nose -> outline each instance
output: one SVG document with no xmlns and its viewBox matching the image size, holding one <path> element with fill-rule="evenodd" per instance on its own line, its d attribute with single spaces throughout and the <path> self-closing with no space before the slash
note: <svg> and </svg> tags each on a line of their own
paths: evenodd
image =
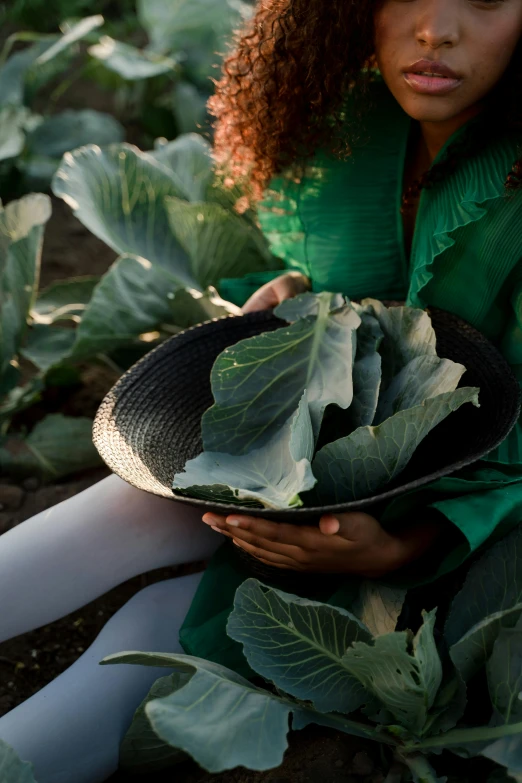
<svg viewBox="0 0 522 783">
<path fill-rule="evenodd" d="M 417 21 L 416 30 L 417 41 L 423 46 L 432 49 L 437 49 L 442 47 L 451 48 L 457 44 L 460 36 L 457 4 L 452 0 L 425 0 L 422 11 Z"/>
</svg>

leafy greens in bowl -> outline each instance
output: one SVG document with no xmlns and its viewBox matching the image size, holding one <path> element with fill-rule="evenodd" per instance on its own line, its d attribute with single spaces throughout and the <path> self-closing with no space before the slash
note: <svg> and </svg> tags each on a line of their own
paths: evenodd
<svg viewBox="0 0 522 783">
<path fill-rule="evenodd" d="M 174 493 L 211 502 L 276 510 L 350 503 L 377 495 L 404 471 L 422 441 L 435 427 L 468 402 L 479 408 L 477 387 L 458 387 L 466 369 L 462 364 L 437 356 L 435 331 L 428 312 L 403 306 L 390 307 L 370 298 L 357 305 L 336 293 L 305 294 L 281 304 L 274 313 L 288 325 L 244 340 L 220 353 L 212 370 L 211 381 L 215 404 L 202 416 L 203 453 L 186 463 L 184 472 L 176 474 L 173 484 Z"/>
</svg>

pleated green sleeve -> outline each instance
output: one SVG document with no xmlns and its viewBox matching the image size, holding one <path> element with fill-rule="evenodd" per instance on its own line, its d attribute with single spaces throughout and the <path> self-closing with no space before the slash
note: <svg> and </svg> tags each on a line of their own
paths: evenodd
<svg viewBox="0 0 522 783">
<path fill-rule="evenodd" d="M 500 446 L 476 464 L 453 475 L 441 479 L 429 486 L 399 498 L 389 505 L 382 519 L 383 524 L 391 527 L 405 519 L 437 519 L 443 524 L 451 523 L 458 535 L 449 533 L 447 547 L 439 551 L 438 557 L 427 557 L 397 578 L 411 585 L 426 583 L 455 569 L 477 550 L 501 538 L 522 521 L 522 422 L 520 418 L 513 430 Z M 511 299 L 512 311 L 500 348 L 521 382 L 522 380 L 522 274 L 514 288 Z"/>
</svg>

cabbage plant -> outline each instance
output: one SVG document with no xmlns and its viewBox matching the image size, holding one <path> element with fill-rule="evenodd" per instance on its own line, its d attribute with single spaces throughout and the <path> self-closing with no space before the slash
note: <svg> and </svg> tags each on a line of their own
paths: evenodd
<svg viewBox="0 0 522 783">
<path fill-rule="evenodd" d="M 137 711 L 121 747 L 121 766 L 140 775 L 168 768 L 191 756 L 211 774 L 241 766 L 254 770 L 278 768 L 288 747 L 288 733 L 316 724 L 381 745 L 381 758 L 391 766 L 388 782 L 445 783 L 452 772 L 452 757 L 445 750 L 465 759 L 481 757 L 498 766 L 487 781 L 522 781 L 522 602 L 522 530 L 518 528 L 475 560 L 446 617 L 436 620 L 437 609 L 423 614 L 422 626 L 416 632 L 395 630 L 406 599 L 406 591 L 372 581 L 360 582 L 350 611 L 294 596 L 249 579 L 238 589 L 226 633 L 240 645 L 252 670 L 265 685 L 259 685 L 218 664 L 186 655 L 129 651 L 108 656 L 100 663 L 164 667 L 167 675 L 157 680 Z M 0 741 L 0 773 L 4 783 L 35 783 L 30 763 L 20 760 L 10 747 Z M 477 725 L 474 704 L 479 698 L 488 717 L 485 725 Z M 437 643 L 434 632 L 436 623 L 443 636 Z M 486 780 L 487 766 L 480 780 Z"/>
<path fill-rule="evenodd" d="M 466 368 L 436 354 L 436 336 L 427 311 L 406 307 L 387 307 L 375 300 L 364 300 L 361 305 L 349 303 L 343 296 L 326 293 L 304 294 L 280 305 L 274 313 L 290 325 L 242 341 L 224 351 L 214 363 L 211 380 L 215 404 L 202 416 L 203 453 L 186 464 L 184 472 L 174 477 L 173 489 L 185 495 L 229 503 L 256 503 L 262 507 L 277 509 L 304 505 L 306 494 L 314 490 L 313 501 L 317 506 L 354 501 L 376 494 L 404 470 L 422 440 L 443 420 L 467 402 L 478 406 L 478 388 L 457 388 Z M 330 413 L 329 428 L 335 435 L 325 435 L 322 425 L 327 405 Z M 317 448 L 320 437 L 324 444 Z"/>
<path fill-rule="evenodd" d="M 241 766 L 257 771 L 279 767 L 288 744 L 288 733 L 316 723 L 381 745 L 393 771 L 388 780 L 443 783 L 451 772 L 451 757 L 437 758 L 444 749 L 466 758 L 482 756 L 507 769 L 516 781 L 522 777 L 522 602 L 522 531 L 518 528 L 475 561 L 445 620 L 443 644 L 435 640 L 436 610 L 425 612 L 418 632 L 396 630 L 405 592 L 376 582 L 362 582 L 351 611 L 294 596 L 249 579 L 237 590 L 227 629 L 230 638 L 241 644 L 250 668 L 266 682 L 262 687 L 215 663 L 185 655 L 128 651 L 106 657 L 102 664 L 132 664 L 164 667 L 172 671 L 158 681 L 139 709 L 121 752 L 125 765 L 172 765 L 183 751 L 213 773 Z M 480 696 L 490 720 L 478 727 L 467 698 Z"/>
<path fill-rule="evenodd" d="M 192 0 L 189 4 L 184 0 L 137 0 L 137 18 L 148 39 L 148 44 L 141 49 L 105 35 L 88 51 L 102 68 L 116 77 L 127 89 L 121 93 L 128 108 L 134 107 L 134 113 L 139 115 L 146 128 L 158 114 L 160 123 L 170 124 L 170 118 L 174 115 L 177 133 L 193 132 L 204 127 L 208 130 L 206 103 L 213 90 L 212 79 L 217 78 L 219 66 L 235 28 L 240 26 L 252 13 L 252 5 L 241 0 Z M 166 132 L 156 127 L 156 135 Z"/>
<path fill-rule="evenodd" d="M 215 286 L 221 278 L 241 276 L 249 272 L 278 269 L 281 264 L 270 252 L 266 241 L 250 212 L 240 216 L 235 212 L 235 194 L 223 187 L 214 174 L 209 144 L 198 134 L 187 134 L 170 143 L 159 143 L 153 151 L 145 153 L 130 145 L 115 145 L 103 150 L 92 145 L 66 155 L 53 183 L 53 192 L 69 204 L 80 221 L 118 254 L 118 259 L 94 288 L 75 332 L 68 335 L 69 344 L 53 361 L 75 361 L 99 354 L 111 355 L 118 350 L 140 343 L 148 351 L 152 340 L 160 340 L 183 329 L 214 317 L 239 313 L 239 309 L 218 296 Z M 147 335 L 147 345 L 139 339 Z"/>
<path fill-rule="evenodd" d="M 100 462 L 92 445 L 90 420 L 71 422 L 59 416 L 39 425 L 27 435 L 12 427 L 13 416 L 39 399 L 46 386 L 78 382 L 77 366 L 86 362 L 106 363 L 119 374 L 159 343 L 179 331 L 212 318 L 239 313 L 239 308 L 219 297 L 214 285 L 223 277 L 279 268 L 280 261 L 272 256 L 251 212 L 239 216 L 233 207 L 238 194 L 224 188 L 213 172 L 209 143 L 197 134 L 181 136 L 172 143 L 160 143 L 148 154 L 128 145 L 88 146 L 66 156 L 54 181 L 55 193 L 67 201 L 84 224 L 118 253 L 118 259 L 101 279 L 90 276 L 57 282 L 38 294 L 40 257 L 44 226 L 50 214 L 50 203 L 46 196 L 32 196 L 7 206 L 6 215 L 16 215 L 21 231 L 28 231 L 39 217 L 38 242 L 33 242 L 25 262 L 24 281 L 10 279 L 23 270 L 0 262 L 0 291 L 10 296 L 23 283 L 29 286 L 25 295 L 16 298 L 16 318 L 10 318 L 7 304 L 1 309 L 6 314 L 0 350 L 4 357 L 0 372 L 0 419 L 4 439 L 9 435 L 16 448 L 0 447 L 0 464 L 5 472 L 36 470 L 49 480 Z M 23 376 L 19 368 L 19 361 L 26 362 Z M 24 449 L 17 448 L 22 437 Z M 9 243 L 5 252 L 14 252 Z"/>
<path fill-rule="evenodd" d="M 92 423 L 88 418 L 69 418 L 58 414 L 46 416 L 38 422 L 30 434 L 19 432 L 14 436 L 10 429 L 12 417 L 39 400 L 45 387 L 44 374 L 38 371 L 31 359 L 32 323 L 31 313 L 37 299 L 43 238 L 46 225 L 51 215 L 51 203 L 48 195 L 29 195 L 0 208 L 0 470 L 2 474 L 16 470 L 20 472 L 40 473 L 48 478 L 57 478 L 70 472 L 100 464 L 100 459 L 92 443 L 91 433 Z M 48 331 L 48 351 L 56 350 L 53 333 Z"/>
<path fill-rule="evenodd" d="M 17 33 L 8 38 L 0 54 L 0 174 L 6 187 L 25 190 L 47 187 L 64 153 L 87 143 L 107 144 L 122 141 L 124 137 L 124 129 L 112 116 L 88 109 L 77 111 L 68 110 L 49 117 L 42 116 L 34 110 L 34 103 L 40 89 L 57 76 L 68 69 L 77 50 L 77 44 L 100 27 L 104 21 L 103 16 L 95 15 L 70 24 L 64 22 L 61 35 L 44 35 L 33 33 Z M 13 52 L 14 45 L 22 42 L 28 43 L 27 47 Z"/>
</svg>

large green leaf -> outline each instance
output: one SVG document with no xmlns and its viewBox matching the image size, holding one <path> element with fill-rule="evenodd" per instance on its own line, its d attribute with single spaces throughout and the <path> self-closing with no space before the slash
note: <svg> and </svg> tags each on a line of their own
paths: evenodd
<svg viewBox="0 0 522 783">
<path fill-rule="evenodd" d="M 354 736 L 375 741 L 394 746 L 396 742 L 391 734 L 387 734 L 378 727 L 374 727 L 369 724 L 351 720 L 340 714 L 328 713 L 321 713 L 312 709 L 302 707 L 294 709 L 292 720 L 292 728 L 295 732 L 301 730 L 312 724 L 324 726 Z"/>
<path fill-rule="evenodd" d="M 491 726 L 507 726 L 522 722 L 522 619 L 519 619 L 514 628 L 502 628 L 494 645 L 492 654 L 487 665 L 488 685 L 494 713 Z M 482 754 L 505 767 L 515 774 L 522 774 L 522 732 L 513 736 L 503 737 L 487 747 Z"/>
<path fill-rule="evenodd" d="M 180 329 L 186 329 L 204 322 L 229 315 L 241 316 L 241 310 L 233 304 L 221 298 L 215 288 L 209 287 L 202 293 L 193 289 L 178 289 L 171 301 L 171 312 L 168 323 Z M 165 323 L 162 328 L 167 328 Z"/>
<path fill-rule="evenodd" d="M 359 618 L 375 637 L 395 631 L 398 619 L 401 613 L 407 590 L 379 583 L 374 580 L 365 580 L 361 584 L 358 596 L 352 607 L 352 612 Z"/>
<path fill-rule="evenodd" d="M 148 30 L 153 50 L 164 53 L 183 52 L 183 66 L 188 79 L 201 87 L 211 88 L 210 80 L 216 77 L 216 68 L 221 62 L 221 54 L 226 51 L 233 30 L 252 14 L 252 6 L 239 0 L 175 0 L 171 3 L 166 0 L 139 0 L 138 10 L 143 26 Z"/>
<path fill-rule="evenodd" d="M 453 602 L 445 627 L 445 635 L 449 646 L 454 645 L 469 631 L 491 615 L 511 609 L 522 602 L 522 527 L 518 526 L 503 539 L 488 549 L 469 569 L 464 585 Z"/>
<path fill-rule="evenodd" d="M 209 97 L 208 93 L 201 90 L 189 82 L 184 80 L 179 80 L 175 85 L 170 95 L 166 98 L 165 102 L 171 109 L 175 118 L 177 127 L 180 134 L 185 134 L 195 132 L 206 128 L 208 124 L 208 119 L 207 104 Z"/>
<path fill-rule="evenodd" d="M 39 156 L 32 156 L 30 157 L 22 157 L 17 160 L 16 165 L 17 169 L 23 177 L 23 186 L 25 191 L 30 192 L 38 192 L 47 190 L 60 164 L 60 160 L 58 159 Z"/>
<path fill-rule="evenodd" d="M 494 644 L 492 654 L 487 664 L 487 674 L 489 690 L 494 712 L 493 725 L 502 725 L 520 722 L 522 718 L 522 699 L 520 695 L 522 691 L 522 621 L 520 617 L 515 626 L 510 628 L 502 627 Z"/>
<path fill-rule="evenodd" d="M 433 736 L 437 734 L 442 734 L 454 728 L 463 716 L 467 705 L 467 685 L 457 671 L 447 665 L 444 677 L 430 712 L 425 729 L 426 736 Z"/>
<path fill-rule="evenodd" d="M 371 299 L 362 300 L 361 306 L 374 315 L 377 319 L 384 334 L 384 339 L 380 347 L 382 358 L 382 387 L 384 391 L 390 382 L 406 365 L 419 356 L 436 355 L 436 336 L 429 314 L 424 310 L 408 307 L 387 307 L 377 300 Z"/>
<path fill-rule="evenodd" d="M 16 42 L 32 42 L 31 45 L 12 55 L 0 65 L 0 106 L 30 104 L 37 91 L 56 75 L 67 68 L 76 43 L 102 24 L 104 19 L 100 16 L 94 16 L 83 20 L 73 26 L 63 25 L 63 35 L 41 35 L 30 33 L 16 33 L 9 37 L 2 53 L 5 58 Z"/>
<path fill-rule="evenodd" d="M 177 180 L 181 185 L 184 193 L 189 201 L 194 202 L 205 201 L 208 189 L 213 179 L 213 164 L 211 146 L 203 137 L 195 133 L 187 133 L 170 142 L 165 143 L 158 138 L 155 150 L 149 153 L 152 157 L 175 173 Z"/>
<path fill-rule="evenodd" d="M 66 69 L 70 63 L 74 50 L 75 39 L 71 39 L 63 45 L 64 36 L 52 35 L 41 35 L 34 33 L 23 32 L 14 34 L 8 38 L 4 46 L 1 56 L 5 58 L 11 50 L 15 43 L 23 42 L 32 44 L 13 54 L 0 64 L 0 106 L 13 105 L 11 106 L 31 105 L 36 94 L 47 82 Z"/>
<path fill-rule="evenodd" d="M 406 756 L 404 760 L 412 776 L 413 783 L 447 783 L 448 779 L 445 775 L 444 777 L 439 777 L 426 757 L 420 754 L 412 756 Z"/>
<path fill-rule="evenodd" d="M 191 34 L 206 30 L 227 31 L 231 30 L 233 25 L 242 18 L 241 10 L 246 16 L 246 10 L 233 5 L 229 0 L 138 0 L 137 7 L 139 20 L 147 31 L 154 47 L 161 51 L 182 50 L 186 42 Z"/>
<path fill-rule="evenodd" d="M 203 293 L 196 290 L 179 289 L 179 282 L 164 269 L 143 259 L 132 256 L 122 256 L 112 266 L 95 288 L 90 301 L 83 313 L 77 332 L 71 359 L 80 360 L 102 353 L 107 354 L 138 339 L 141 335 L 153 332 L 165 325 L 173 325 L 183 329 L 207 320 L 232 313 L 237 314 L 237 308 L 221 299 L 214 290 Z"/>
<path fill-rule="evenodd" d="M 11 395 L 20 382 L 22 376 L 18 362 L 15 360 L 8 365 L 5 372 L 0 378 L 0 416 L 3 412 L 5 416 L 4 407 L 6 403 L 5 398 L 6 395 Z"/>
<path fill-rule="evenodd" d="M 373 424 L 378 402 L 381 380 L 381 357 L 378 351 L 384 336 L 378 321 L 371 313 L 368 308 L 356 309 L 361 319 L 361 325 L 357 332 L 357 348 L 353 372 L 353 386 L 354 392 L 353 401 L 348 413 L 351 429 Z"/>
<path fill-rule="evenodd" d="M 177 67 L 176 60 L 145 50 L 141 50 L 131 45 L 116 41 L 108 36 L 102 36 L 98 44 L 89 48 L 89 54 L 94 58 L 102 62 L 105 67 L 118 74 L 125 80 L 142 80 L 169 73 L 174 73 Z"/>
<path fill-rule="evenodd" d="M 291 706 L 265 692 L 255 689 L 246 682 L 239 684 L 225 675 L 216 675 L 202 665 L 184 688 L 168 697 L 149 703 L 145 710 L 155 733 L 165 741 L 189 753 L 202 767 L 213 773 L 241 766 L 254 770 L 264 770 L 278 767 L 282 762 L 287 743 L 288 724 Z"/>
<path fill-rule="evenodd" d="M 228 454 L 243 454 L 266 443 L 296 409 L 303 394 L 307 389 L 314 434 L 317 438 L 325 407 L 332 402 L 346 409 L 352 401 L 352 369 L 355 352 L 355 332 L 361 321 L 349 304 L 331 313 L 333 294 L 323 293 L 317 296 L 320 306 L 318 315 L 305 317 L 286 327 L 245 340 L 225 350 L 218 358 L 212 370 L 212 388 L 216 404 L 204 414 L 202 421 L 203 441 L 207 451 L 221 451 L 225 443 Z M 305 304 L 310 300 L 299 297 Z"/>
<path fill-rule="evenodd" d="M 177 280 L 161 267 L 153 265 L 143 258 L 131 256 L 122 256 L 112 266 L 95 288 L 91 299 L 84 312 L 76 333 L 76 340 L 72 356 L 75 360 L 84 359 L 102 353 L 108 353 L 138 338 L 142 334 L 152 332 L 163 322 L 168 322 L 172 313 L 171 307 L 178 285 Z"/>
<path fill-rule="evenodd" d="M 210 772 L 218 772 L 240 766 L 255 770 L 266 770 L 280 766 L 286 749 L 289 717 L 293 705 L 257 688 L 234 672 L 214 663 L 190 656 L 132 652 L 112 655 L 102 660 L 103 664 L 121 663 L 160 666 L 194 673 L 187 684 L 167 697 L 150 701 L 144 709 L 154 732 L 165 742 L 188 753 L 203 767 Z"/>
<path fill-rule="evenodd" d="M 119 254 L 138 256 L 165 269 L 178 280 L 178 284 L 196 288 L 200 287 L 191 270 L 189 258 L 172 232 L 164 201 L 166 196 L 188 198 L 180 181 L 173 172 L 150 156 L 127 144 L 112 146 L 102 151 L 99 147 L 89 146 L 65 155 L 63 162 L 53 181 L 53 191 L 69 204 L 80 221 L 93 233 Z"/>
<path fill-rule="evenodd" d="M 128 770 L 133 774 L 146 774 L 150 775 L 186 760 L 186 755 L 181 751 L 173 747 L 159 738 L 153 730 L 145 711 L 146 705 L 151 701 L 163 698 L 185 686 L 191 677 L 191 673 L 176 673 L 158 679 L 152 686 L 147 696 L 143 701 L 134 716 L 133 721 L 125 736 L 120 749 L 120 769 Z"/>
<path fill-rule="evenodd" d="M 182 654 L 166 653 L 155 653 L 136 651 L 124 651 L 106 656 L 100 663 L 100 665 L 114 665 L 125 664 L 140 665 L 158 668 L 158 667 L 171 669 L 177 672 L 184 673 L 191 675 L 194 673 L 196 664 L 200 659 L 190 656 Z M 217 674 L 223 668 L 218 665 L 211 662 L 206 662 Z"/>
<path fill-rule="evenodd" d="M 19 758 L 13 749 L 6 743 L 0 739 L 0 780 L 4 783 L 36 783 L 33 773 L 33 767 L 32 763 L 23 761 Z"/>
<path fill-rule="evenodd" d="M 70 355 L 75 341 L 75 333 L 72 329 L 60 327 L 52 327 L 40 324 L 35 324 L 30 329 L 25 345 L 19 352 L 30 361 L 41 371 L 45 373 L 53 367 L 57 366 Z"/>
<path fill-rule="evenodd" d="M 46 480 L 55 480 L 77 472 L 100 466 L 102 462 L 92 442 L 92 421 L 87 418 L 73 418 L 57 414 L 51 414 L 38 423 L 26 438 L 13 438 L 5 449 L 0 449 L 0 469 L 11 475 L 39 474 Z"/>
<path fill-rule="evenodd" d="M 366 700 L 367 693 L 344 662 L 343 654 L 355 643 L 362 644 L 371 640 L 371 634 L 359 620 L 345 610 L 305 599 L 263 586 L 256 579 L 249 579 L 240 586 L 236 592 L 233 611 L 227 624 L 227 634 L 233 639 L 243 644 L 243 650 L 249 664 L 253 669 L 285 692 L 302 700 L 311 701 L 319 712 L 353 712 Z"/>
<path fill-rule="evenodd" d="M 41 256 L 44 228 L 51 215 L 51 203 L 49 197 L 42 195 L 31 195 L 10 203 L 4 208 L 0 208 L 0 377 L 5 373 L 11 361 L 19 350 L 27 328 L 27 319 L 38 289 Z"/>
<path fill-rule="evenodd" d="M 15 413 L 18 413 L 30 407 L 41 399 L 41 395 L 45 386 L 44 381 L 39 375 L 33 378 L 23 386 L 16 385 L 20 379 L 18 373 L 14 373 L 14 383 L 9 390 L 9 383 L 4 387 L 2 382 L 5 380 L 6 376 L 0 380 L 0 435 L 5 434 L 8 430 L 10 419 Z M 4 453 L 2 458 L 2 451 L 0 448 L 0 465 L 3 459 L 10 460 L 10 455 Z"/>
<path fill-rule="evenodd" d="M 43 66 L 67 49 L 90 34 L 94 30 L 100 27 L 104 24 L 104 18 L 100 15 L 94 15 L 81 20 L 68 28 L 64 35 L 60 37 L 57 41 L 43 52 L 36 61 L 36 65 Z"/>
<path fill-rule="evenodd" d="M 326 311 L 325 302 L 328 297 L 328 313 L 332 314 L 346 310 L 348 303 L 345 297 L 340 294 L 325 294 L 321 296 L 310 293 L 303 293 L 305 294 L 285 300 L 275 308 L 274 313 L 277 317 L 290 323 L 294 323 L 298 321 L 307 319 L 311 317 L 318 318 L 325 309 Z"/>
<path fill-rule="evenodd" d="M 423 625 L 413 641 L 413 647 L 410 651 L 410 635 L 406 632 L 385 634 L 375 639 L 372 645 L 362 642 L 356 642 L 344 655 L 343 664 L 382 704 L 397 720 L 401 726 L 418 736 L 422 734 L 428 716 L 428 712 L 434 703 L 442 680 L 442 667 L 433 636 L 435 612 L 425 614 Z"/>
<path fill-rule="evenodd" d="M 67 110 L 48 118 L 28 135 L 27 144 L 28 154 L 56 159 L 57 169 L 61 158 L 65 153 L 88 144 L 103 146 L 124 141 L 125 131 L 121 124 L 109 114 L 86 109 L 84 110 Z"/>
<path fill-rule="evenodd" d="M 398 476 L 408 464 L 418 446 L 434 427 L 464 404 L 471 402 L 478 406 L 478 389 L 463 388 L 427 400 L 421 405 L 397 413 L 377 426 L 359 428 L 350 435 L 327 445 L 318 452 L 313 463 L 313 471 L 318 480 L 316 490 L 323 504 L 349 502 L 374 495 Z"/>
<path fill-rule="evenodd" d="M 97 276 L 84 276 L 86 277 L 73 278 L 57 281 L 39 293 L 36 301 L 29 314 L 35 323 L 49 325 L 64 320 L 71 320 L 79 323 L 84 312 L 92 297 L 94 291 L 101 279 Z"/>
<path fill-rule="evenodd" d="M 29 72 L 41 54 L 50 48 L 59 37 L 55 36 L 47 40 L 40 41 L 10 56 L 6 63 L 0 65 L 0 106 L 22 106 L 24 103 L 26 78 Z"/>
<path fill-rule="evenodd" d="M 391 381 L 380 397 L 374 422 L 377 425 L 399 412 L 421 405 L 427 400 L 449 392 L 455 391 L 465 371 L 465 367 L 450 360 L 429 355 L 416 357 L 404 367 Z"/>
<path fill-rule="evenodd" d="M 25 131 L 27 127 L 32 121 L 32 116 L 29 110 L 22 106 L 6 106 L 0 109 L 0 162 L 18 157 L 24 149 L 25 143 Z"/>
<path fill-rule="evenodd" d="M 226 210 L 217 203 L 191 202 L 175 198 L 166 198 L 166 205 L 172 231 L 191 259 L 192 273 L 202 286 L 217 284 L 221 278 L 243 276 L 247 271 L 251 273 L 278 268 L 279 262 L 270 253 L 265 238 L 257 228 L 252 226 L 240 216 Z"/>
<path fill-rule="evenodd" d="M 236 456 L 225 453 L 204 452 L 186 464 L 183 473 L 174 476 L 173 489 L 189 496 L 223 502 L 236 503 L 240 505 L 254 503 L 273 509 L 294 507 L 302 505 L 300 494 L 312 489 L 316 482 L 311 470 L 311 462 L 314 451 L 314 440 L 306 392 L 299 404 L 297 413 L 263 446 L 244 455 Z"/>
<path fill-rule="evenodd" d="M 491 655 L 496 639 L 503 628 L 510 628 L 514 626 L 522 614 L 522 602 L 509 609 L 505 609 L 490 615 L 467 631 L 450 649 L 451 659 L 463 679 L 467 681 L 485 665 Z"/>
</svg>

